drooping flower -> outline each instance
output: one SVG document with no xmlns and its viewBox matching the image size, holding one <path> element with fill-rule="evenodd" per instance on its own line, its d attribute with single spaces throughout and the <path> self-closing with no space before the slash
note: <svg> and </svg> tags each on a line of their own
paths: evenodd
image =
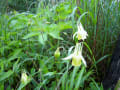
<svg viewBox="0 0 120 90">
<path fill-rule="evenodd" d="M 27 83 L 28 81 L 28 77 L 26 73 L 24 72 L 23 71 L 21 78 L 21 82 L 23 83 Z"/>
<path fill-rule="evenodd" d="M 84 29 L 81 23 L 80 22 L 77 26 L 78 30 L 79 31 L 75 32 L 74 36 L 73 34 L 73 38 L 74 40 L 75 36 L 79 39 L 77 40 L 85 40 L 86 39 L 88 35 L 86 31 Z"/>
<path fill-rule="evenodd" d="M 67 57 L 63 58 L 63 60 L 67 60 L 72 59 L 72 65 L 75 66 L 80 66 L 82 63 L 82 61 L 84 65 L 87 66 L 86 62 L 83 56 L 82 55 L 82 43 L 77 43 L 75 47 L 75 48 L 74 52 Z"/>
<path fill-rule="evenodd" d="M 21 83 L 24 84 L 28 84 L 26 83 L 30 82 L 31 78 L 25 73 L 27 72 L 23 72 L 21 76 Z"/>
</svg>

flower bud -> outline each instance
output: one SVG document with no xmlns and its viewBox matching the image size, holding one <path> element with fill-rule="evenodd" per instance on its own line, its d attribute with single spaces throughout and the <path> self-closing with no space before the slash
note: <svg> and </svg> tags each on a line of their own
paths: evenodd
<svg viewBox="0 0 120 90">
<path fill-rule="evenodd" d="M 54 54 L 55 59 L 56 58 L 59 58 L 60 56 L 60 52 L 58 47 Z"/>
<path fill-rule="evenodd" d="M 21 82 L 23 83 L 27 83 L 28 81 L 28 77 L 26 73 L 24 72 L 23 71 L 21 78 Z"/>
</svg>

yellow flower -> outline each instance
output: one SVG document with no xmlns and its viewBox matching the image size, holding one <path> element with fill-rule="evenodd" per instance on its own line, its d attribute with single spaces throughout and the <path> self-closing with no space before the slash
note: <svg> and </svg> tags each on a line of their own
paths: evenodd
<svg viewBox="0 0 120 90">
<path fill-rule="evenodd" d="M 77 53 L 78 52 L 74 53 L 73 57 L 72 58 L 72 65 L 75 66 L 80 66 L 81 64 L 81 58 L 79 52 Z"/>
<path fill-rule="evenodd" d="M 75 66 L 80 66 L 82 61 L 84 65 L 87 66 L 86 62 L 83 56 L 82 55 L 82 44 L 81 43 L 77 43 L 75 47 L 74 53 L 71 54 L 67 57 L 63 58 L 63 60 L 73 59 L 72 60 L 72 65 Z"/>
<path fill-rule="evenodd" d="M 78 29 L 77 33 L 76 31 L 74 35 L 73 36 L 73 40 L 76 35 L 78 39 L 79 40 L 85 40 L 86 39 L 88 35 L 86 31 L 84 29 L 81 23 L 77 25 Z"/>
</svg>

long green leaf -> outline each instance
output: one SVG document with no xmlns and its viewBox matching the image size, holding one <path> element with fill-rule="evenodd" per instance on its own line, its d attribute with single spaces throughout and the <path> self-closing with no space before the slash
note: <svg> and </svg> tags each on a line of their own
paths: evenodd
<svg viewBox="0 0 120 90">
<path fill-rule="evenodd" d="M 13 73 L 13 72 L 14 71 L 10 70 L 7 72 L 1 72 L 0 75 L 0 82 L 10 77 Z"/>
<path fill-rule="evenodd" d="M 84 65 L 79 73 L 78 78 L 78 79 L 75 85 L 75 89 L 77 90 L 78 89 L 80 84 L 82 80 L 83 74 L 85 70 L 85 69 Z"/>
</svg>

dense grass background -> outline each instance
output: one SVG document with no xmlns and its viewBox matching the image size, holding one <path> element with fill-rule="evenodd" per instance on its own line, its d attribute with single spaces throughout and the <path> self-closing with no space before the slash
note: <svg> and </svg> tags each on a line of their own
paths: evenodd
<svg viewBox="0 0 120 90">
<path fill-rule="evenodd" d="M 49 89 L 51 90 L 55 89 L 66 90 L 80 89 L 91 90 L 102 90 L 103 88 L 101 82 L 104 76 L 106 68 L 109 64 L 112 52 L 115 46 L 115 42 L 117 38 L 120 33 L 120 4 L 119 0 L 63 0 L 54 2 L 54 0 L 35 0 L 37 1 L 31 0 L 14 0 L 16 1 L 9 0 L 6 2 L 3 0 L 0 6 L 0 43 L 0 86 L 1 90 L 6 88 L 7 90 L 14 89 L 23 89 L 29 90 L 33 89 L 37 90 L 41 89 L 45 90 Z M 87 62 L 88 66 L 87 68 L 83 67 L 72 67 L 70 61 L 62 61 L 61 59 L 69 54 L 68 51 L 71 46 L 76 45 L 72 38 L 73 33 L 78 30 L 76 23 L 81 21 L 85 29 L 88 33 L 88 37 L 86 41 L 83 54 Z M 64 47 L 64 49 L 61 49 L 61 56 L 56 60 L 54 57 L 54 53 L 57 47 Z M 25 72 L 30 79 L 27 83 L 21 83 L 21 75 Z"/>
</svg>

